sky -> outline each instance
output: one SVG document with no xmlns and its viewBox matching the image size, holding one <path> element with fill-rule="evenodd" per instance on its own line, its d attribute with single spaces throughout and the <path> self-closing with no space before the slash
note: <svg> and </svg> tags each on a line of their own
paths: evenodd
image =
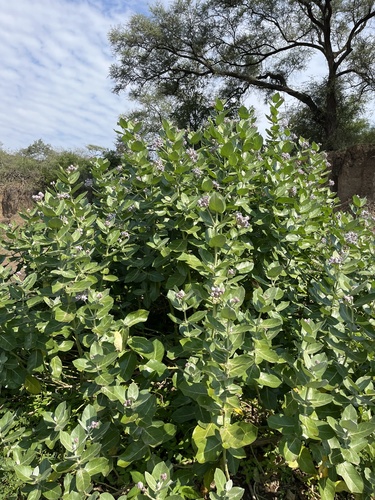
<svg viewBox="0 0 375 500">
<path fill-rule="evenodd" d="M 40 139 L 54 148 L 67 150 L 84 149 L 88 144 L 110 149 L 114 148 L 117 135 L 114 131 L 120 114 L 135 108 L 136 104 L 128 100 L 125 92 L 117 95 L 112 92 L 114 83 L 109 77 L 109 68 L 116 60 L 108 41 L 108 34 L 111 28 L 125 23 L 134 13 L 148 13 L 148 0 L 0 0 L 0 146 L 7 151 L 16 151 L 27 146 Z M 258 92 L 246 103 L 255 106 L 261 132 L 266 126 L 265 114 L 269 108 L 262 103 Z M 323 70 L 319 62 L 310 66 L 310 73 L 316 76 Z"/>
<path fill-rule="evenodd" d="M 108 40 L 108 34 L 111 28 L 124 24 L 134 13 L 148 13 L 148 0 L 1 0 L 0 30 L 0 146 L 7 151 L 15 151 L 28 146 L 38 139 L 58 150 L 81 150 L 90 144 L 110 149 L 114 148 L 117 135 L 114 131 L 120 114 L 135 108 L 136 104 L 128 100 L 125 93 L 117 95 L 112 92 L 114 82 L 108 77 L 110 65 L 116 62 Z M 268 108 L 261 103 L 258 95 L 247 102 L 255 105 L 261 121 L 265 124 L 264 116 Z"/>
<path fill-rule="evenodd" d="M 39 139 L 57 149 L 80 149 L 92 144 L 112 149 L 116 138 L 115 130 L 119 115 L 134 107 L 134 103 L 129 103 L 124 94 L 118 96 L 112 93 L 113 81 L 108 77 L 110 65 L 115 62 L 108 40 L 108 33 L 111 28 L 123 23 L 136 12 L 147 12 L 147 2 L 142 0 L 1 0 L 0 30 L 0 142 L 3 149 L 13 151 L 26 147 Z"/>
</svg>

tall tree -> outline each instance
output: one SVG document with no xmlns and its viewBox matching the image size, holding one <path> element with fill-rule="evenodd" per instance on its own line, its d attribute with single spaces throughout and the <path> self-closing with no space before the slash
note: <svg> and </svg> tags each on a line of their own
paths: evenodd
<svg viewBox="0 0 375 500">
<path fill-rule="evenodd" d="M 362 102 L 369 93 L 375 91 L 375 38 L 374 33 L 375 1 L 365 0 L 176 0 L 168 8 L 158 4 L 150 9 L 150 16 L 134 15 L 126 25 L 112 29 L 109 34 L 110 43 L 118 60 L 110 69 L 110 75 L 115 82 L 114 92 L 131 89 L 133 96 L 141 95 L 145 88 L 152 88 L 165 95 L 174 95 L 192 79 L 200 82 L 201 95 L 207 96 L 215 92 L 222 95 L 247 96 L 251 89 L 282 92 L 296 99 L 309 109 L 313 119 L 324 131 L 324 147 L 334 150 L 339 126 L 338 84 L 346 99 L 354 95 Z M 293 83 L 296 76 L 305 70 L 314 55 L 320 55 L 320 62 L 327 70 L 323 81 L 325 98 L 319 103 L 305 86 Z"/>
<path fill-rule="evenodd" d="M 361 143 L 369 143 L 374 142 L 375 132 L 375 126 L 370 124 L 369 120 L 365 116 L 364 99 L 358 99 L 355 93 L 348 94 L 344 92 L 344 81 L 338 81 L 336 85 L 337 119 L 337 123 L 336 134 L 331 137 L 331 142 L 335 145 L 335 149 L 340 149 Z M 285 114 L 290 127 L 297 135 L 322 144 L 325 142 L 325 129 L 321 125 L 314 120 L 309 108 L 305 105 L 297 101 L 297 104 L 289 108 Z M 326 86 L 325 81 L 319 83 L 313 82 L 309 85 L 307 91 L 317 105 L 324 108 L 326 100 Z"/>
</svg>

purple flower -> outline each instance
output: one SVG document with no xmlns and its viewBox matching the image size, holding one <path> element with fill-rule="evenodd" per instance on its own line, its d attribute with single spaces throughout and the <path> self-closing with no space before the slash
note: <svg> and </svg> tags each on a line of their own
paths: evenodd
<svg viewBox="0 0 375 500">
<path fill-rule="evenodd" d="M 176 293 L 176 297 L 178 300 L 182 300 L 185 296 L 185 292 L 182 290 L 180 290 L 180 291 Z"/>
<path fill-rule="evenodd" d="M 215 299 L 218 299 L 224 294 L 225 290 L 224 288 L 217 286 L 212 286 L 210 296 Z"/>
<path fill-rule="evenodd" d="M 75 300 L 77 301 L 81 301 L 86 302 L 88 299 L 88 295 L 85 293 L 80 293 L 82 294 L 78 294 L 75 296 Z"/>
<path fill-rule="evenodd" d="M 358 241 L 358 236 L 355 232 L 351 231 L 347 233 L 346 233 L 344 237 L 346 242 L 352 244 L 356 244 Z"/>
<path fill-rule="evenodd" d="M 43 200 L 44 196 L 45 195 L 41 192 L 40 192 L 36 195 L 32 195 L 32 199 L 33 199 L 38 202 Z"/>
<path fill-rule="evenodd" d="M 161 159 L 159 157 L 156 161 L 155 159 L 154 165 L 155 163 L 155 167 L 158 172 L 163 172 L 165 167 L 164 166 L 164 165 Z"/>
<path fill-rule="evenodd" d="M 248 228 L 249 226 L 249 216 L 243 216 L 240 212 L 236 212 L 236 222 L 238 226 L 244 228 Z"/>
<path fill-rule="evenodd" d="M 208 195 L 206 195 L 197 201 L 198 206 L 201 208 L 206 208 L 210 205 L 209 204 L 210 199 Z"/>
<path fill-rule="evenodd" d="M 192 148 L 188 148 L 186 152 L 187 154 L 193 162 L 196 162 L 198 158 L 198 156 L 197 151 Z"/>
<path fill-rule="evenodd" d="M 202 175 L 202 171 L 197 167 L 196 167 L 192 169 L 192 173 L 196 176 L 194 177 L 200 178 Z"/>
<path fill-rule="evenodd" d="M 333 257 L 329 258 L 328 263 L 331 264 L 341 264 L 342 262 L 342 257 L 340 256 L 331 256 Z"/>
</svg>

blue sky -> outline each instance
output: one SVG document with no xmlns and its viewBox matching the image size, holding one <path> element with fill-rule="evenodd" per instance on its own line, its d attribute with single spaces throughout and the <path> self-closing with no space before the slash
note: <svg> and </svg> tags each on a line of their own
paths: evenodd
<svg viewBox="0 0 375 500">
<path fill-rule="evenodd" d="M 0 22 L 0 142 L 5 150 L 16 150 L 27 146 L 39 138 L 56 148 L 73 149 L 92 144 L 112 148 L 116 137 L 115 130 L 119 114 L 128 111 L 134 104 L 128 102 L 125 94 L 118 96 L 112 93 L 113 82 L 108 78 L 109 68 L 114 61 L 107 37 L 110 28 L 123 23 L 135 12 L 147 12 L 147 2 L 136 0 L 13 0 L 2 3 Z"/>
<path fill-rule="evenodd" d="M 135 13 L 147 13 L 149 0 L 3 0 L 0 19 L 0 146 L 6 150 L 14 151 L 27 146 L 40 139 L 58 149 L 81 149 L 90 144 L 112 149 L 116 139 L 115 130 L 119 115 L 134 108 L 135 104 L 129 101 L 125 93 L 118 95 L 112 93 L 113 81 L 108 77 L 110 65 L 116 61 L 108 41 L 108 33 L 111 28 L 124 23 Z M 246 103 L 254 106 L 257 112 L 259 128 L 262 132 L 266 125 L 265 114 L 268 110 L 259 93 L 255 93 Z M 318 77 L 326 68 L 317 61 L 310 66 L 310 76 Z M 165 4 L 171 0 L 162 0 Z"/>
<path fill-rule="evenodd" d="M 82 149 L 91 144 L 113 149 L 116 138 L 115 130 L 119 115 L 135 108 L 135 103 L 129 101 L 125 93 L 118 95 L 112 93 L 113 81 L 108 77 L 110 65 L 115 62 L 108 40 L 108 33 L 112 27 L 125 23 L 134 13 L 148 13 L 149 0 L 8 0 L 3 0 L 0 19 L 0 145 L 4 150 L 14 151 L 27 146 L 40 139 L 58 149 Z M 259 118 L 263 117 L 268 108 L 262 105 L 258 95 L 249 101 L 257 107 Z M 162 0 L 167 3 L 171 0 Z"/>
</svg>

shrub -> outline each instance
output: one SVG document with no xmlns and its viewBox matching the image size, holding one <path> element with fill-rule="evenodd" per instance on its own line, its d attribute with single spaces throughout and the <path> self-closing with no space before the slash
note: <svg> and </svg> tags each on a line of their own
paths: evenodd
<svg viewBox="0 0 375 500">
<path fill-rule="evenodd" d="M 199 498 L 210 491 L 210 499 L 240 499 L 244 490 L 234 482 L 250 459 L 250 451 L 271 441 L 290 468 L 299 469 L 306 479 L 318 483 L 322 499 L 334 499 L 335 492 L 348 491 L 369 499 L 375 487 L 374 448 L 374 239 L 362 199 L 353 198 L 352 214 L 338 212 L 336 199 L 327 186 L 328 174 L 324 155 L 301 139 L 295 140 L 278 122 L 279 96 L 274 97 L 270 109 L 270 128 L 265 143 L 254 126 L 254 117 L 242 107 L 237 120 L 229 120 L 219 100 L 212 120 L 203 129 L 189 133 L 164 123 L 156 155 L 137 134 L 140 126 L 121 120 L 122 139 L 126 147 L 122 165 L 111 169 L 107 160 L 97 160 L 85 185 L 90 195 L 80 192 L 79 172 L 70 167 L 61 171 L 54 187 L 37 196 L 37 208 L 24 215 L 25 225 L 6 229 L 5 247 L 14 254 L 18 269 L 1 268 L 0 352 L 2 397 L 14 400 L 2 409 L 0 436 L 4 456 L 0 467 L 6 479 L 13 470 L 26 498 L 32 499 Z"/>
</svg>

